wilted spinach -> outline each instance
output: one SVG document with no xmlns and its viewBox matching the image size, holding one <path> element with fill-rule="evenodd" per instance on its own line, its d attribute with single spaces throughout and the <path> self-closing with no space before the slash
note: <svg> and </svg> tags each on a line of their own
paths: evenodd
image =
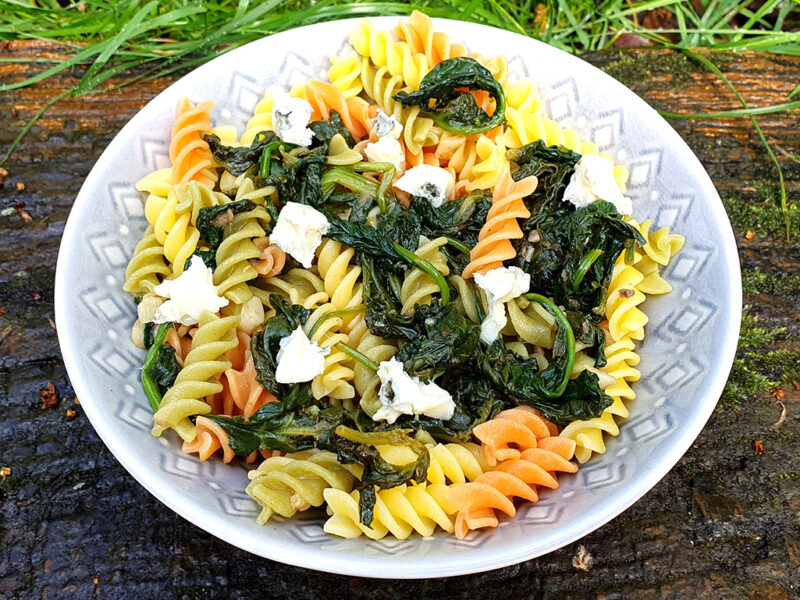
<svg viewBox="0 0 800 600">
<path fill-rule="evenodd" d="M 465 318 L 458 312 L 453 304 L 444 307 L 435 299 L 430 305 L 417 305 L 414 312 L 412 328 L 417 332 L 416 336 L 403 346 L 396 356 L 397 360 L 403 362 L 405 371 L 412 376 L 419 376 L 422 381 L 431 381 L 443 373 L 469 364 L 479 352 L 480 327 Z"/>
<path fill-rule="evenodd" d="M 222 241 L 225 227 L 231 221 L 230 216 L 243 212 L 247 212 L 256 209 L 255 203 L 249 200 L 241 200 L 226 204 L 202 208 L 199 211 L 196 224 L 200 234 L 200 238 L 207 243 L 211 252 L 215 253 Z M 200 254 L 207 266 L 206 255 Z"/>
<path fill-rule="evenodd" d="M 216 161 L 232 174 L 236 176 L 243 174 L 249 169 L 259 163 L 261 157 L 266 147 L 273 145 L 278 146 L 281 142 L 274 132 L 266 130 L 257 134 L 249 147 L 245 146 L 229 146 L 224 144 L 216 134 L 205 135 L 203 139 L 207 142 Z"/>
<path fill-rule="evenodd" d="M 282 160 L 272 162 L 269 171 L 269 176 L 262 180 L 263 184 L 276 186 L 281 202 L 296 202 L 318 208 L 325 202 L 322 190 L 322 177 L 327 157 L 327 144 L 310 149 L 298 147 L 288 152 L 281 149 Z"/>
<path fill-rule="evenodd" d="M 287 300 L 273 293 L 269 298 L 270 305 L 277 313 L 266 322 L 263 329 L 254 335 L 251 341 L 251 349 L 256 370 L 256 381 L 273 394 L 283 403 L 285 398 L 291 396 L 294 390 L 311 384 L 279 384 L 275 379 L 278 361 L 277 356 L 280 349 L 280 341 L 291 334 L 298 327 L 303 327 L 312 311 L 298 305 L 290 304 Z"/>
<path fill-rule="evenodd" d="M 149 404 L 154 412 L 158 410 L 162 399 L 162 392 L 152 374 L 153 369 L 159 358 L 169 330 L 173 325 L 172 323 L 161 323 L 153 336 L 143 363 L 140 379 Z M 169 376 L 165 374 L 168 369 L 167 365 L 164 365 L 165 369 L 158 374 L 162 375 L 162 381 L 166 384 L 169 380 Z"/>
<path fill-rule="evenodd" d="M 576 342 L 578 341 L 586 347 L 584 351 L 588 353 L 595 358 L 594 366 L 599 368 L 606 365 L 605 351 L 606 335 L 603 329 L 597 324 L 595 315 L 582 313 L 579 311 L 565 311 L 566 316 L 575 335 Z"/>
<path fill-rule="evenodd" d="M 381 260 L 383 266 L 396 273 L 405 263 L 423 271 L 433 278 L 439 288 L 443 304 L 449 303 L 449 287 L 443 275 L 429 262 L 419 257 L 412 251 L 395 241 L 390 236 L 399 236 L 405 243 L 412 244 L 411 233 L 416 226 L 413 220 L 406 221 L 401 219 L 387 221 L 385 226 L 379 229 L 374 228 L 364 223 L 345 221 L 332 212 L 322 210 L 329 222 L 329 229 L 326 236 L 353 247 L 358 253 Z M 391 228 L 402 224 L 402 230 Z"/>
<path fill-rule="evenodd" d="M 150 375 L 158 386 L 162 395 L 173 386 L 176 378 L 181 369 L 175 357 L 175 349 L 165 344 L 160 347 L 155 363 L 150 371 Z"/>
<path fill-rule="evenodd" d="M 632 253 L 637 244 L 643 244 L 644 240 L 636 228 L 622 220 L 613 204 L 601 200 L 577 209 L 561 201 L 558 206 L 534 215 L 528 220 L 526 227 L 538 231 L 538 241 L 529 245 L 516 260 L 517 265 L 531 275 L 531 287 L 552 298 L 559 304 L 570 310 L 601 316 L 604 310 L 608 287 L 616 260 L 623 251 Z M 590 269 L 584 271 L 585 257 L 590 254 L 593 258 Z"/>
<path fill-rule="evenodd" d="M 547 202 L 556 202 L 561 200 L 566 187 L 577 163 L 582 156 L 562 146 L 547 146 L 544 141 L 539 140 L 516 149 L 511 149 L 507 152 L 507 156 L 512 166 L 512 177 L 517 181 L 533 175 L 537 177 L 538 183 L 529 202 L 532 213 L 539 212 Z"/>
<path fill-rule="evenodd" d="M 349 146 L 354 146 L 356 142 L 342 121 L 339 113 L 332 109 L 328 120 L 316 121 L 312 121 L 308 126 L 312 131 L 316 141 L 311 145 L 323 144 L 327 147 L 333 137 L 337 134 L 341 134 Z"/>
<path fill-rule="evenodd" d="M 419 90 L 411 93 L 401 92 L 393 97 L 404 106 L 419 106 L 425 115 L 429 117 L 445 131 L 458 134 L 475 134 L 487 131 L 501 124 L 504 120 L 506 105 L 505 95 L 500 83 L 496 81 L 489 70 L 471 57 L 458 57 L 441 61 L 421 80 Z M 489 115 L 479 106 L 470 92 L 477 90 L 487 91 L 495 101 L 496 106 L 493 115 Z"/>
<path fill-rule="evenodd" d="M 336 436 L 333 440 L 339 460 L 344 463 L 358 463 L 364 465 L 364 470 L 359 488 L 360 521 L 369 526 L 373 520 L 373 510 L 376 499 L 375 488 L 388 489 L 413 481 L 420 483 L 426 482 L 429 463 L 429 455 L 426 446 L 409 436 L 410 430 L 396 429 L 390 431 L 366 433 L 340 425 L 336 429 Z M 404 465 L 397 465 L 389 463 L 382 458 L 376 445 L 407 446 L 417 455 L 417 459 Z"/>
<path fill-rule="evenodd" d="M 210 268 L 212 271 L 216 269 L 216 252 L 213 250 L 202 250 L 196 249 L 186 260 L 184 264 L 184 271 L 190 267 L 193 257 L 196 256 L 200 257 L 206 267 Z"/>
<path fill-rule="evenodd" d="M 452 272 L 461 273 L 469 262 L 469 249 L 477 244 L 479 232 L 485 223 L 488 211 L 491 206 L 491 194 L 483 190 L 479 190 L 444 203 L 439 207 L 434 207 L 425 198 L 413 197 L 408 210 L 420 218 L 422 234 L 431 240 L 444 235 L 448 240 L 448 245 L 440 247 L 440 251 L 445 257 Z"/>
<path fill-rule="evenodd" d="M 371 255 L 361 254 L 363 296 L 366 307 L 365 320 L 370 331 L 375 335 L 383 337 L 410 340 L 416 336 L 416 331 L 413 326 L 413 316 L 401 314 L 401 304 L 399 298 L 399 282 L 396 275 L 389 269 L 380 267 L 386 261 L 377 261 Z"/>
<path fill-rule="evenodd" d="M 378 235 L 385 239 L 391 240 L 410 251 L 414 252 L 419 245 L 422 228 L 420 219 L 414 212 L 403 209 L 399 203 L 395 203 L 389 211 L 378 215 L 375 229 Z"/>
<path fill-rule="evenodd" d="M 424 445 L 409 436 L 410 430 L 395 429 L 391 431 L 375 432 L 362 432 L 344 425 L 353 419 L 344 409 L 331 407 L 321 410 L 315 406 L 300 410 L 290 410 L 278 403 L 268 403 L 249 419 L 219 415 L 206 416 L 221 426 L 228 434 L 230 447 L 237 455 L 245 456 L 257 450 L 278 450 L 286 452 L 294 452 L 315 448 L 335 452 L 339 461 L 344 464 L 361 464 L 364 468 L 359 488 L 361 521 L 368 526 L 372 523 L 375 498 L 375 487 L 386 489 L 407 483 L 412 480 L 421 483 L 425 481 L 429 460 L 428 452 Z M 384 444 L 409 446 L 417 456 L 416 460 L 404 465 L 391 464 L 384 460 L 376 446 Z"/>
<path fill-rule="evenodd" d="M 613 205 L 601 200 L 580 209 L 563 200 L 563 195 L 581 155 L 561 146 L 546 146 L 543 141 L 537 141 L 517 149 L 509 150 L 508 157 L 513 167 L 513 175 L 516 180 L 533 175 L 538 178 L 537 188 L 525 202 L 532 215 L 523 225 L 524 237 L 515 244 L 517 252 L 516 265 L 531 274 L 531 287 L 569 310 L 592 315 L 597 323 L 604 308 L 608 285 L 614 264 L 622 251 L 632 252 L 636 244 L 645 242 L 634 227 L 624 222 Z"/>
<path fill-rule="evenodd" d="M 347 415 L 343 408 L 331 407 L 321 410 L 316 406 L 300 409 L 288 407 L 282 402 L 267 404 L 249 418 L 218 415 L 207 415 L 206 417 L 221 425 L 229 436 L 228 442 L 234 453 L 240 456 L 246 456 L 257 450 L 278 450 L 284 452 L 297 452 L 317 447 L 326 448 L 330 446 L 334 429 L 346 419 Z"/>
</svg>

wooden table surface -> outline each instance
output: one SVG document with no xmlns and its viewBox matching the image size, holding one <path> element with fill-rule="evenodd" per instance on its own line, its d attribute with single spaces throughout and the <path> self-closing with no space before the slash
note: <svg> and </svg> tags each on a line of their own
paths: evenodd
<svg viewBox="0 0 800 600">
<path fill-rule="evenodd" d="M 800 393 L 792 382 L 799 379 L 800 209 L 792 205 L 793 238 L 786 242 L 774 171 L 748 119 L 675 120 L 673 124 L 710 173 L 731 216 L 739 247 L 745 283 L 745 327 L 731 382 L 716 413 L 683 459 L 653 490 L 623 514 L 586 538 L 544 557 L 493 572 L 442 580 L 380 581 L 316 573 L 255 557 L 217 540 L 166 509 L 129 476 L 99 440 L 77 403 L 62 363 L 52 319 L 54 269 L 64 224 L 83 179 L 114 134 L 150 99 L 173 80 L 161 79 L 57 103 L 38 123 L 8 161 L 0 201 L 0 469 L 0 510 L 0 598 L 294 598 L 472 597 L 497 598 L 745 598 L 784 599 L 800 598 Z M 681 112 L 702 112 L 738 107 L 732 95 L 716 78 L 682 56 L 664 51 L 616 51 L 587 57 L 589 61 L 617 77 L 656 108 Z M 745 54 L 712 56 L 749 102 L 757 106 L 784 102 L 800 78 L 800 58 Z M 34 87 L 0 95 L 0 154 L 6 150 L 26 120 L 50 98 L 73 85 L 84 71 L 77 69 Z M 797 112 L 758 118 L 785 171 L 790 202 L 800 197 L 800 135 Z M 60 54 L 61 49 L 36 42 L 14 42 L 0 49 L 4 56 L 29 58 Z M 44 67 L 32 64 L 0 64 L 0 84 L 19 80 Z M 59 403 L 46 402 L 51 383 Z"/>
</svg>

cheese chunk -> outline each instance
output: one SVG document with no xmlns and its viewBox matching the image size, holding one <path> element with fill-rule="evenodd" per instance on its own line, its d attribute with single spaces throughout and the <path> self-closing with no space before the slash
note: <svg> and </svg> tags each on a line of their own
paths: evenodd
<svg viewBox="0 0 800 600">
<path fill-rule="evenodd" d="M 395 182 L 395 187 L 412 195 L 424 198 L 430 202 L 433 207 L 440 207 L 450 196 L 454 187 L 454 182 L 451 173 L 442 168 L 424 164 L 409 169 L 400 179 Z"/>
<path fill-rule="evenodd" d="M 630 198 L 624 196 L 614 177 L 613 166 L 608 159 L 595 155 L 584 155 L 575 166 L 575 170 L 564 192 L 564 200 L 571 203 L 578 208 L 585 207 L 598 200 L 604 200 L 613 204 L 621 215 L 632 215 L 632 202 Z"/>
<path fill-rule="evenodd" d="M 388 137 L 398 139 L 402 133 L 403 129 L 403 125 L 396 120 L 394 116 L 390 116 L 379 108 L 373 121 L 373 127 L 375 132 L 379 138 Z"/>
<path fill-rule="evenodd" d="M 164 281 L 153 289 L 156 295 L 168 299 L 156 309 L 153 322 L 158 324 L 168 322 L 173 322 L 189 325 L 197 324 L 204 311 L 215 313 L 229 303 L 227 299 L 218 295 L 217 289 L 213 282 L 213 271 L 206 266 L 201 258 L 195 255 L 191 257 L 190 266 L 176 279 Z"/>
<path fill-rule="evenodd" d="M 420 382 L 418 378 L 409 376 L 403 369 L 403 364 L 393 357 L 388 361 L 384 361 L 380 363 L 377 374 L 381 382 L 379 393 L 381 405 L 372 418 L 376 421 L 385 420 L 391 425 L 402 415 L 423 415 L 442 420 L 449 420 L 453 416 L 455 404 L 448 392 L 433 382 L 425 383 Z"/>
<path fill-rule="evenodd" d="M 401 174 L 405 168 L 405 154 L 401 145 L 397 139 L 387 136 L 381 138 L 376 142 L 371 142 L 366 145 L 364 151 L 368 160 L 375 162 L 389 163 L 395 166 L 397 174 Z"/>
<path fill-rule="evenodd" d="M 481 340 L 490 345 L 499 335 L 501 330 L 506 326 L 507 322 L 505 303 L 527 292 L 530 286 L 530 275 L 517 267 L 500 267 L 490 270 L 485 274 L 475 273 L 474 278 L 476 283 L 486 294 L 489 305 L 489 313 L 481 324 Z"/>
<path fill-rule="evenodd" d="M 313 112 L 312 106 L 304 99 L 291 97 L 281 90 L 274 90 L 273 95 L 272 122 L 274 131 L 282 141 L 307 147 L 312 143 L 313 132 L 306 127 Z"/>
<path fill-rule="evenodd" d="M 279 383 L 300 383 L 310 381 L 316 376 L 322 374 L 325 368 L 325 356 L 330 353 L 330 348 L 322 348 L 315 342 L 311 342 L 299 325 L 290 335 L 283 338 L 279 342 L 280 348 L 276 357 L 277 361 L 275 380 Z"/>
<path fill-rule="evenodd" d="M 279 214 L 278 220 L 270 236 L 270 243 L 274 244 L 293 257 L 306 268 L 310 268 L 316 250 L 321 243 L 323 235 L 328 232 L 330 225 L 325 215 L 308 205 L 292 202 L 287 202 Z"/>
</svg>

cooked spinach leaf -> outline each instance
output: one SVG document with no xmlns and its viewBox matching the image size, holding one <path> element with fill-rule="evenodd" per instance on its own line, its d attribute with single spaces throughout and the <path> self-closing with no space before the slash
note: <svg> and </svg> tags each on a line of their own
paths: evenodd
<svg viewBox="0 0 800 600">
<path fill-rule="evenodd" d="M 310 149 L 297 147 L 288 152 L 281 149 L 282 160 L 272 162 L 269 171 L 269 176 L 262 180 L 264 185 L 274 185 L 277 189 L 280 200 L 284 203 L 291 201 L 319 208 L 325 201 L 322 190 L 322 178 L 327 156 L 327 144 Z"/>
<path fill-rule="evenodd" d="M 332 109 L 328 120 L 318 121 L 312 121 L 307 127 L 312 130 L 315 140 L 314 145 L 321 143 L 327 147 L 331 139 L 337 134 L 341 134 L 349 146 L 354 146 L 356 142 L 351 134 L 342 121 L 339 113 Z"/>
<path fill-rule="evenodd" d="M 249 200 L 234 201 L 227 204 L 201 208 L 198 214 L 196 225 L 201 237 L 209 246 L 209 251 L 215 253 L 222 241 L 225 227 L 232 221 L 232 216 L 239 213 L 254 210 L 256 207 L 255 203 Z M 201 255 L 205 263 L 208 265 L 205 256 Z"/>
<path fill-rule="evenodd" d="M 441 236 L 453 238 L 472 248 L 478 241 L 478 235 L 485 222 L 488 211 L 491 206 L 491 194 L 483 190 L 479 190 L 444 203 L 439 207 L 433 207 L 430 202 L 423 198 L 413 196 L 409 208 L 409 212 L 416 214 L 421 222 L 423 234 L 432 239 Z"/>
<path fill-rule="evenodd" d="M 216 252 L 213 250 L 201 250 L 197 249 L 187 258 L 184 264 L 184 270 L 188 269 L 191 265 L 192 257 L 197 256 L 201 258 L 206 267 L 210 268 L 212 271 L 216 269 Z"/>
<path fill-rule="evenodd" d="M 501 84 L 495 80 L 490 71 L 471 57 L 458 57 L 441 61 L 422 79 L 419 90 L 411 93 L 401 92 L 393 97 L 404 106 L 419 106 L 424 114 L 429 117 L 445 131 L 458 134 L 475 134 L 487 131 L 501 124 L 504 120 L 506 101 Z M 478 105 L 470 92 L 477 90 L 487 91 L 495 101 L 496 106 L 493 115 L 489 115 Z"/>
<path fill-rule="evenodd" d="M 150 371 L 150 375 L 158 386 L 161 393 L 164 394 L 167 390 L 173 386 L 176 378 L 181 369 L 175 357 L 175 351 L 172 347 L 165 344 L 160 347 L 154 365 Z"/>
<path fill-rule="evenodd" d="M 561 200 L 566 187 L 577 163 L 581 159 L 580 155 L 562 146 L 547 146 L 544 141 L 539 140 L 516 149 L 511 149 L 507 152 L 507 156 L 512 166 L 512 177 L 517 181 L 533 175 L 539 180 L 537 186 L 532 195 L 534 205 L 531 213 L 540 211 L 545 203 Z"/>
<path fill-rule="evenodd" d="M 361 522 L 369 526 L 373 520 L 373 512 L 375 500 L 375 488 L 388 489 L 413 481 L 420 483 L 426 482 L 429 461 L 429 456 L 426 446 L 409 436 L 410 430 L 396 429 L 391 431 L 366 433 L 341 425 L 336 428 L 337 436 L 334 441 L 339 461 L 345 463 L 358 463 L 364 465 L 364 470 L 359 488 L 359 509 Z M 403 465 L 390 464 L 382 458 L 376 445 L 407 446 L 418 456 L 416 460 Z"/>
<path fill-rule="evenodd" d="M 419 245 L 422 228 L 420 219 L 414 212 L 403 209 L 399 203 L 395 203 L 390 211 L 378 215 L 375 229 L 378 235 L 385 239 L 390 240 L 413 252 L 416 250 Z"/>
<path fill-rule="evenodd" d="M 266 130 L 257 134 L 249 147 L 245 146 L 229 146 L 224 144 L 216 134 L 205 135 L 203 139 L 207 142 L 216 161 L 232 174 L 236 176 L 243 174 L 249 169 L 259 163 L 265 148 L 271 145 L 280 145 L 280 141 L 273 131 Z"/>
<path fill-rule="evenodd" d="M 171 323 L 162 323 L 158 327 L 144 360 L 140 377 L 144 391 L 152 410 L 157 411 L 160 405 L 162 398 L 162 394 L 157 383 L 152 376 L 152 370 L 158 359 L 162 348 L 164 345 L 168 331 L 174 325 Z"/>
<path fill-rule="evenodd" d="M 605 394 L 600 387 L 597 375 L 583 370 L 577 378 L 570 380 L 563 394 L 557 399 L 542 398 L 531 401 L 526 400 L 522 402 L 540 410 L 546 418 L 559 425 L 566 425 L 575 420 L 587 420 L 599 417 L 613 402 L 612 398 Z"/>
<path fill-rule="evenodd" d="M 430 262 L 419 257 L 412 251 L 386 236 L 399 235 L 408 244 L 413 243 L 409 238 L 416 225 L 412 217 L 408 222 L 400 219 L 387 221 L 387 225 L 380 230 L 363 223 L 345 221 L 330 211 L 322 210 L 329 222 L 329 229 L 326 236 L 351 246 L 358 252 L 382 260 L 382 265 L 388 267 L 390 271 L 395 272 L 405 263 L 423 271 L 432 277 L 439 287 L 443 304 L 449 303 L 449 287 L 444 277 Z"/>
<path fill-rule="evenodd" d="M 617 258 L 624 251 L 632 253 L 637 244 L 643 244 L 644 240 L 637 229 L 623 220 L 613 205 L 602 200 L 577 209 L 561 201 L 556 206 L 533 215 L 527 222 L 525 231 L 537 231 L 536 242 L 524 241 L 515 264 L 531 275 L 531 287 L 554 299 L 556 303 L 572 310 L 595 315 L 598 321 L 604 311 L 608 287 Z M 590 267 L 586 268 L 587 257 L 591 257 Z"/>
<path fill-rule="evenodd" d="M 575 335 L 576 342 L 580 342 L 586 347 L 585 351 L 595 358 L 594 366 L 599 368 L 606 365 L 605 351 L 606 335 L 604 330 L 597 324 L 595 315 L 582 313 L 579 311 L 565 311 L 566 316 Z"/>
<path fill-rule="evenodd" d="M 403 346 L 396 356 L 397 360 L 403 362 L 405 371 L 412 376 L 418 376 L 423 381 L 430 381 L 450 370 L 464 366 L 473 360 L 479 350 L 480 326 L 469 321 L 458 312 L 453 304 L 444 307 L 435 299 L 430 305 L 417 305 L 414 312 L 412 328 L 417 332 L 416 336 Z"/>
<path fill-rule="evenodd" d="M 210 419 L 222 426 L 229 436 L 228 444 L 238 456 L 246 456 L 257 450 L 278 450 L 284 452 L 297 452 L 317 447 L 328 449 L 334 429 L 346 419 L 347 415 L 343 408 L 329 407 L 323 410 L 313 406 L 303 409 L 298 409 L 287 406 L 284 402 L 267 404 L 248 419 L 221 415 L 205 415 Z"/>
<path fill-rule="evenodd" d="M 149 349 L 153 345 L 154 341 L 154 333 L 155 325 L 152 321 L 144 324 L 143 335 L 143 341 L 145 349 Z"/>
<path fill-rule="evenodd" d="M 362 254 L 360 259 L 362 268 L 363 297 L 366 307 L 365 320 L 370 331 L 375 335 L 383 337 L 410 340 L 414 338 L 417 334 L 413 326 L 413 316 L 401 314 L 400 310 L 402 305 L 399 299 L 399 282 L 394 286 L 392 279 L 398 278 L 390 269 L 384 266 L 385 261 L 377 261 L 370 255 Z"/>
<path fill-rule="evenodd" d="M 277 369 L 277 355 L 280 349 L 280 340 L 288 336 L 298 327 L 303 326 L 310 315 L 311 311 L 301 306 L 291 304 L 285 299 L 273 293 L 269 298 L 269 303 L 276 312 L 274 316 L 267 320 L 262 330 L 254 335 L 251 341 L 251 349 L 256 370 L 256 381 L 273 394 L 282 402 L 291 395 L 292 391 L 311 384 L 280 384 L 275 379 L 275 373 Z"/>
<path fill-rule="evenodd" d="M 550 300 L 538 294 L 528 294 L 522 297 L 540 304 L 555 317 L 557 330 L 551 359 L 547 368 L 540 372 L 535 358 L 523 359 L 507 351 L 501 337 L 490 345 L 483 359 L 483 371 L 499 388 L 520 399 L 531 400 L 560 397 L 566 388 L 575 361 L 575 341 L 572 329 L 563 312 Z"/>
<path fill-rule="evenodd" d="M 239 456 L 245 456 L 257 450 L 278 450 L 286 452 L 294 452 L 315 448 L 335 452 L 339 461 L 344 464 L 361 464 L 364 468 L 359 488 L 360 496 L 360 519 L 366 526 L 372 523 L 376 488 L 387 489 L 413 481 L 420 483 L 425 482 L 429 461 L 429 455 L 424 445 L 409 436 L 410 430 L 395 429 L 391 431 L 375 432 L 362 432 L 344 425 L 353 419 L 343 408 L 331 407 L 321 410 L 316 405 L 303 410 L 289 409 L 279 403 L 269 403 L 249 419 L 219 415 L 206 416 L 221 426 L 229 436 L 228 442 L 232 450 Z M 409 446 L 418 458 L 408 464 L 398 465 L 392 464 L 383 459 L 377 445 Z"/>
<path fill-rule="evenodd" d="M 322 209 L 323 213 L 329 221 L 329 229 L 326 236 L 348 245 L 358 252 L 379 259 L 387 259 L 392 262 L 403 260 L 397 251 L 393 241 L 380 234 L 376 228 L 364 223 L 346 221 L 331 211 Z"/>
</svg>

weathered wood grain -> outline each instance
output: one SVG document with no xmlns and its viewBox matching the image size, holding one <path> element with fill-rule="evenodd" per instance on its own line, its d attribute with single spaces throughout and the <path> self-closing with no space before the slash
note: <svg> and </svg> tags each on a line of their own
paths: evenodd
<svg viewBox="0 0 800 600">
<path fill-rule="evenodd" d="M 557 598 L 796 598 L 800 593 L 800 395 L 790 383 L 797 376 L 800 267 L 798 212 L 792 242 L 785 242 L 777 203 L 774 172 L 747 119 L 676 121 L 672 123 L 704 163 L 732 214 L 746 278 L 747 315 L 760 315 L 757 323 L 750 322 L 735 374 L 737 385 L 685 457 L 649 494 L 618 518 L 580 542 L 536 560 L 486 574 L 442 580 L 382 582 L 310 572 L 254 557 L 216 540 L 165 509 L 124 471 L 96 436 L 77 405 L 63 367 L 53 327 L 53 274 L 61 233 L 75 195 L 100 152 L 129 118 L 172 80 L 164 79 L 59 102 L 48 112 L 4 166 L 9 173 L 0 192 L 0 210 L 25 204 L 0 218 L 0 463 L 12 472 L 0 484 L 0 598 L 209 598 L 416 597 Z M 587 57 L 624 82 L 656 108 L 692 113 L 738 107 L 734 97 L 715 77 L 676 53 L 628 50 Z M 800 78 L 800 58 L 745 55 L 712 57 L 753 106 L 784 102 Z M 74 84 L 83 72 L 80 68 L 34 87 L 0 95 L 0 153 L 10 144 L 23 123 L 51 97 Z M 800 197 L 800 138 L 797 113 L 759 117 L 759 123 L 779 154 L 791 200 Z M 13 42 L 3 56 L 59 57 L 60 48 L 37 42 Z M 0 65 L 0 82 L 17 81 L 43 69 L 42 64 Z M 38 393 L 52 381 L 62 396 L 58 408 L 42 410 Z M 766 389 L 779 381 L 787 416 L 778 428 L 781 407 Z M 572 566 L 580 545 L 593 557 L 588 572 Z"/>
</svg>

